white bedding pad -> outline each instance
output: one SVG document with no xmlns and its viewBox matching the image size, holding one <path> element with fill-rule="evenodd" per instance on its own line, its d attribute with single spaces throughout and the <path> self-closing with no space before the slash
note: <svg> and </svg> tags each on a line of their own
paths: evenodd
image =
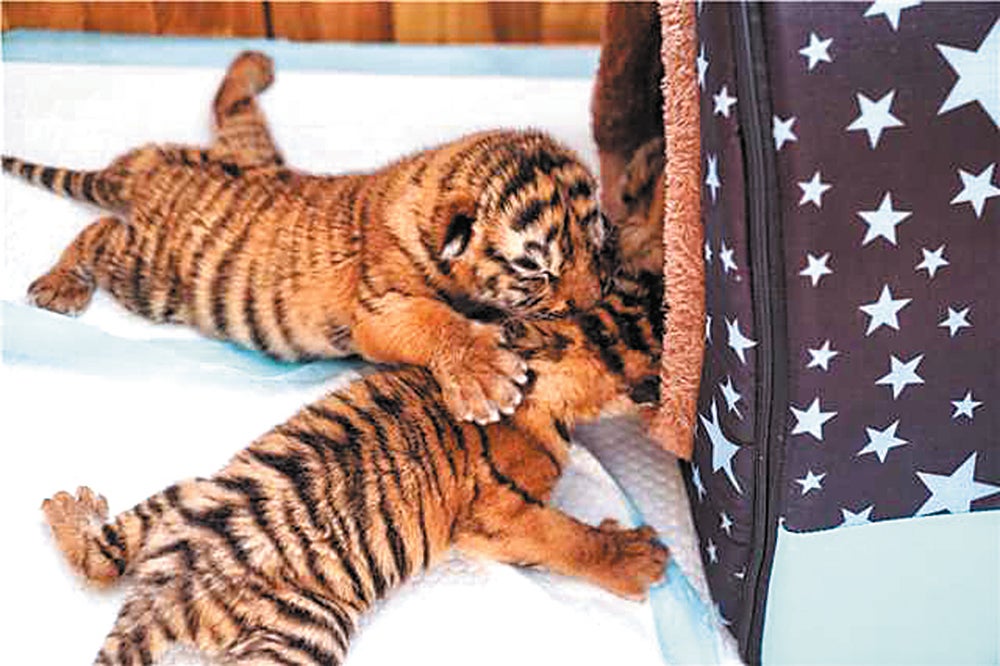
<svg viewBox="0 0 1000 666">
<path fill-rule="evenodd" d="M 93 659 L 122 600 L 122 589 L 100 594 L 82 585 L 60 561 L 42 520 L 39 502 L 56 491 L 86 484 L 108 496 L 113 512 L 126 508 L 179 479 L 211 473 L 254 438 L 330 388 L 356 377 L 354 366 L 331 364 L 289 369 L 175 326 L 155 325 L 129 314 L 101 292 L 76 321 L 27 308 L 24 297 L 29 282 L 47 269 L 76 234 L 100 212 L 4 176 L 0 292 L 4 363 L 0 364 L 0 437 L 6 452 L 0 499 L 9 518 L 0 568 L 5 574 L 4 598 L 16 611 L 6 621 L 4 663 L 75 664 Z M 448 664 L 500 663 L 662 664 L 652 605 L 628 602 L 575 580 L 459 557 L 402 588 L 365 621 L 347 660 L 351 666 L 400 662 Z M 321 172 L 371 168 L 405 153 L 479 129 L 501 126 L 534 126 L 550 131 L 595 163 L 588 125 L 590 81 L 502 78 L 414 77 L 280 71 L 275 85 L 261 100 L 289 164 Z M 204 143 L 208 141 L 208 108 L 222 69 L 9 63 L 3 65 L 3 152 L 42 163 L 97 169 L 128 148 L 150 141 Z M 627 522 L 636 514 L 601 466 L 582 449 L 575 449 L 572 463 L 558 489 L 557 504 L 591 523 L 610 516 Z M 672 637 L 660 626 L 660 640 L 677 640 L 670 653 L 682 664 L 715 653 L 703 630 Z M 698 600 L 665 600 L 681 628 Z M 201 663 L 184 653 L 173 656 L 173 663 Z M 686 585 L 675 564 L 670 584 Z"/>
</svg>

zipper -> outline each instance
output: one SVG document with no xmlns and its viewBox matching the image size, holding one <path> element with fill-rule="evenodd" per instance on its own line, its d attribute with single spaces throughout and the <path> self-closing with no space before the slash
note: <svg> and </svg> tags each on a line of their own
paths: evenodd
<svg viewBox="0 0 1000 666">
<path fill-rule="evenodd" d="M 770 573 L 777 535 L 782 455 L 784 443 L 788 392 L 784 273 L 781 231 L 781 214 L 771 128 L 770 88 L 768 80 L 762 6 L 757 3 L 730 4 L 740 112 L 742 146 L 745 161 L 747 220 L 749 231 L 748 251 L 751 268 L 750 283 L 758 345 L 756 359 L 756 440 L 758 444 L 755 464 L 751 550 L 744 586 L 744 603 L 738 639 L 742 657 L 750 664 L 759 664 Z"/>
</svg>

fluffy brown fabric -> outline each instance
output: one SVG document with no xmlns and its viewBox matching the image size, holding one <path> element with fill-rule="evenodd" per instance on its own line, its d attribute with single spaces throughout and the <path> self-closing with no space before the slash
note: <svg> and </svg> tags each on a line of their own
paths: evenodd
<svg viewBox="0 0 1000 666">
<path fill-rule="evenodd" d="M 665 170 L 664 262 L 665 298 L 670 305 L 662 358 L 662 399 L 659 411 L 652 423 L 651 431 L 667 449 L 686 459 L 692 456 L 696 407 L 704 348 L 705 298 L 704 294 L 703 231 L 700 219 L 700 132 L 699 97 L 695 71 L 696 39 L 694 5 L 689 2 L 662 2 L 661 7 L 662 41 L 662 64 L 671 77 L 664 78 L 664 127 L 668 159 Z"/>
</svg>

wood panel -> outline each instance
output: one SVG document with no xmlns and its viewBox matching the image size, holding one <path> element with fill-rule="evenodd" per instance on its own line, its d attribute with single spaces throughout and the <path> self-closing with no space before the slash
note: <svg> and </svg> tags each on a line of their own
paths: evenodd
<svg viewBox="0 0 1000 666">
<path fill-rule="evenodd" d="M 319 3 L 315 2 L 274 2 L 270 6 L 274 36 L 299 41 L 361 41 L 390 42 L 394 40 L 392 4 L 384 2 Z"/>
<path fill-rule="evenodd" d="M 116 33 L 235 36 L 262 36 L 266 35 L 263 6 L 259 2 L 14 2 L 3 1 L 0 6 L 3 16 L 3 29 L 20 28 L 44 28 L 56 30 L 77 30 Z"/>
<path fill-rule="evenodd" d="M 207 2 L 4 2 L 0 3 L 3 30 L 20 27 L 128 33 L 230 36 L 266 36 L 268 14 L 275 37 L 306 41 L 393 41 L 407 43 L 598 43 L 604 3 L 596 2 Z"/>
</svg>

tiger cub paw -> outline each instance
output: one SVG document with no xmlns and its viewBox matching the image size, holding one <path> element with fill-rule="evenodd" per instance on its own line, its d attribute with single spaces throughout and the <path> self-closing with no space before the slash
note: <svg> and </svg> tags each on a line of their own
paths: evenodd
<svg viewBox="0 0 1000 666">
<path fill-rule="evenodd" d="M 665 568 L 669 558 L 669 550 L 657 540 L 655 529 L 647 525 L 631 529 L 622 527 L 616 520 L 606 519 L 597 528 L 604 540 L 603 561 L 605 572 L 601 577 L 604 587 L 613 593 L 628 599 L 639 601 L 646 599 L 649 587 L 662 581 L 665 576 Z"/>
<path fill-rule="evenodd" d="M 58 547 L 68 562 L 75 570 L 96 581 L 110 581 L 117 577 L 118 572 L 107 558 L 92 558 L 90 551 L 92 537 L 100 531 L 108 516 L 108 507 L 106 499 L 86 487 L 79 487 L 75 496 L 65 491 L 58 492 L 51 498 L 43 501 L 42 510 Z"/>
<path fill-rule="evenodd" d="M 528 382 L 528 367 L 525 361 L 515 353 L 502 348 L 504 337 L 498 328 L 473 322 L 470 338 L 463 344 L 455 344 L 445 349 L 431 364 L 431 369 L 442 390 L 446 405 L 453 416 L 460 420 L 474 422 L 481 425 L 500 421 L 501 415 L 511 415 L 524 398 L 520 387 Z"/>
<path fill-rule="evenodd" d="M 36 279 L 28 288 L 28 299 L 35 306 L 62 314 L 75 316 L 81 313 L 89 303 L 95 288 L 93 283 L 80 277 L 71 271 L 67 270 L 55 270 Z"/>
<path fill-rule="evenodd" d="M 258 93 L 268 88 L 274 82 L 274 68 L 272 59 L 264 53 L 253 51 L 244 51 L 238 55 L 230 65 L 227 76 L 232 80 L 244 84 L 251 93 Z"/>
</svg>

